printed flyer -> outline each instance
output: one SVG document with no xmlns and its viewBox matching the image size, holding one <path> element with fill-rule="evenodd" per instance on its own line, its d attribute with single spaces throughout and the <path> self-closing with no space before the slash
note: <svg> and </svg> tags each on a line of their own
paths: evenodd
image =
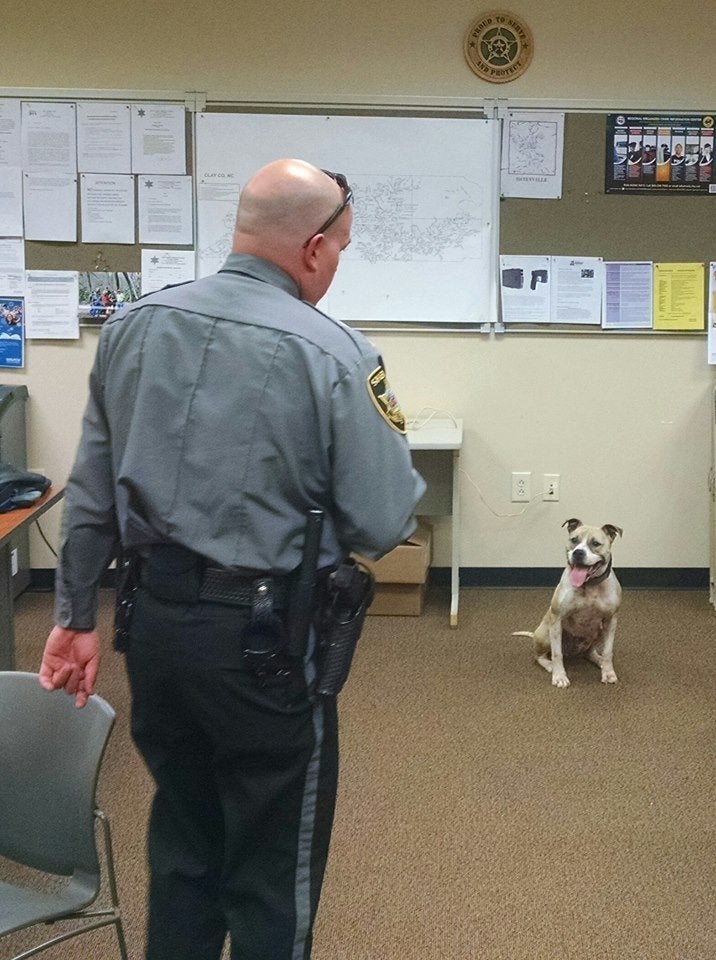
<svg viewBox="0 0 716 960">
<path fill-rule="evenodd" d="M 637 115 L 617 114 L 607 115 L 605 193 L 684 193 L 716 196 L 716 171 L 713 157 L 715 114 L 671 115 Z"/>
<path fill-rule="evenodd" d="M 0 367 L 19 368 L 24 367 L 24 299 L 18 298 L 0 297 Z"/>
</svg>

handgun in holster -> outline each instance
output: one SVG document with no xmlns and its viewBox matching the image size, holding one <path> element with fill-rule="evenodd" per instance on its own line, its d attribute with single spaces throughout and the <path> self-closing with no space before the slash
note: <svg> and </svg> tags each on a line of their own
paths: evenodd
<svg viewBox="0 0 716 960">
<path fill-rule="evenodd" d="M 316 692 L 323 696 L 336 696 L 341 690 L 348 676 L 355 650 L 362 631 L 365 615 L 374 597 L 374 577 L 368 569 L 351 558 L 345 558 L 328 577 L 325 587 L 325 594 L 319 615 L 318 633 L 320 644 Z"/>
</svg>

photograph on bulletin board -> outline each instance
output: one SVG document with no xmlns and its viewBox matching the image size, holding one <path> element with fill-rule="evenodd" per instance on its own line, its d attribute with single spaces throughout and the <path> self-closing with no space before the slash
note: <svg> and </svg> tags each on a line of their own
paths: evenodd
<svg viewBox="0 0 716 960">
<path fill-rule="evenodd" d="M 123 272 L 95 271 L 95 272 L 79 272 L 79 318 L 82 323 L 100 325 L 125 305 L 138 299 L 141 294 L 141 278 L 139 273 Z"/>
<path fill-rule="evenodd" d="M 614 114 L 607 115 L 605 189 L 608 194 L 684 193 L 716 196 L 716 171 L 713 157 L 714 149 L 714 114 L 664 115 L 646 114 L 642 115 Z"/>
</svg>

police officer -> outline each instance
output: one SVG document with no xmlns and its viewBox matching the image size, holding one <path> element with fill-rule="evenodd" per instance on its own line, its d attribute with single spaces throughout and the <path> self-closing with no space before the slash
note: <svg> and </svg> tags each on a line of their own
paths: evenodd
<svg viewBox="0 0 716 960">
<path fill-rule="evenodd" d="M 304 960 L 310 956 L 312 931 L 327 856 L 338 777 L 336 699 L 316 695 L 315 633 L 293 658 L 286 656 L 282 638 L 291 633 L 291 592 L 301 563 L 308 510 L 324 511 L 317 567 L 329 569 L 351 550 L 376 558 L 391 549 L 414 530 L 413 512 L 425 485 L 411 465 L 404 421 L 377 353 L 362 335 L 316 310 L 351 239 L 352 192 L 345 178 L 297 160 L 277 160 L 258 171 L 241 192 L 232 252 L 218 274 L 149 295 L 106 322 L 100 334 L 79 450 L 66 490 L 62 542 L 56 580 L 56 625 L 48 637 L 39 674 L 46 689 L 64 688 L 82 707 L 95 688 L 100 644 L 95 628 L 98 583 L 120 548 L 138 581 L 125 651 L 132 698 L 132 734 L 157 784 L 149 828 L 150 886 L 146 960 L 218 960 L 228 931 L 234 957 L 243 960 Z M 271 649 L 269 659 L 249 653 Z"/>
</svg>

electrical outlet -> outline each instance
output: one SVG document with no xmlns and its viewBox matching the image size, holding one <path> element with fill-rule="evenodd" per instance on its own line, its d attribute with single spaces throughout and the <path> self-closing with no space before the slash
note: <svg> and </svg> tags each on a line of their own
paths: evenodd
<svg viewBox="0 0 716 960">
<path fill-rule="evenodd" d="M 529 502 L 531 498 L 531 472 L 512 472 L 511 477 L 511 502 Z"/>
<path fill-rule="evenodd" d="M 560 497 L 560 474 L 543 474 L 543 501 L 558 501 Z"/>
</svg>

